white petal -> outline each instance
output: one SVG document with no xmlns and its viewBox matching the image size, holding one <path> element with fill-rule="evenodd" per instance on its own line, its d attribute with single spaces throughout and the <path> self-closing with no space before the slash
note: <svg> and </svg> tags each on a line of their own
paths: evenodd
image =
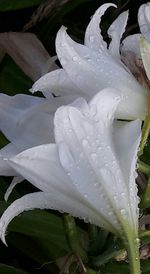
<svg viewBox="0 0 150 274">
<path fill-rule="evenodd" d="M 146 3 L 146 4 L 141 5 L 139 9 L 138 16 L 138 20 L 141 33 L 143 34 L 146 39 L 150 42 L 150 3 Z"/>
<path fill-rule="evenodd" d="M 7 202 L 8 199 L 11 193 L 17 184 L 22 182 L 24 179 L 20 176 L 16 176 L 18 177 L 14 177 L 11 183 L 7 189 L 4 196 L 5 201 Z"/>
<path fill-rule="evenodd" d="M 85 38 L 84 42 L 86 46 L 94 50 L 98 50 L 97 51 L 101 48 L 107 49 L 107 45 L 105 41 L 104 41 L 102 36 L 100 33 L 100 27 L 99 27 L 101 20 L 101 18 L 105 12 L 109 7 L 116 7 L 116 5 L 111 3 L 107 3 L 99 7 L 94 14 L 86 30 L 85 34 Z"/>
<path fill-rule="evenodd" d="M 66 73 L 63 69 L 59 69 L 46 74 L 43 76 L 37 81 L 36 81 L 32 87 L 31 92 L 42 91 L 42 92 L 46 98 L 51 98 L 51 93 L 53 93 L 57 96 L 59 96 L 75 94 L 79 95 L 79 88 L 71 81 Z"/>
<path fill-rule="evenodd" d="M 31 79 L 35 81 L 37 79 L 42 75 L 43 71 L 44 68 L 47 62 L 50 58 L 50 56 L 40 41 L 36 36 L 35 34 L 29 33 L 23 33 L 9 32 L 7 33 L 1 33 L 0 36 L 0 46 L 4 49 L 6 53 L 10 55 L 12 58 L 21 68 Z M 51 70 L 56 69 L 57 66 L 54 63 L 51 67 Z"/>
<path fill-rule="evenodd" d="M 136 170 L 137 155 L 138 149 L 140 143 L 141 135 L 141 122 L 138 120 L 130 122 L 122 122 L 118 124 L 120 125 L 115 126 L 114 135 L 114 139 L 116 154 L 124 175 L 124 178 L 126 178 L 126 182 L 128 186 L 128 194 L 130 198 L 130 203 L 132 206 L 133 220 L 135 221 L 135 225 L 137 228 L 137 217 L 138 213 L 137 210 L 138 206 L 137 187 L 135 182 L 136 174 L 135 170 Z"/>
<path fill-rule="evenodd" d="M 105 125 L 110 125 L 108 124 L 112 123 L 112 120 L 116 114 L 117 109 L 121 103 L 122 97 L 119 91 L 115 89 L 111 88 L 108 88 L 104 89 L 95 95 L 92 99 L 89 104 L 92 108 L 93 107 L 95 106 L 97 111 L 95 115 L 97 119 L 101 120 L 105 122 Z"/>
<path fill-rule="evenodd" d="M 111 25 L 108 30 L 108 34 L 111 38 L 112 39 L 109 46 L 109 50 L 112 56 L 113 56 L 119 60 L 120 60 L 120 41 L 125 30 L 126 24 L 127 24 L 128 16 L 128 11 L 121 13 L 117 18 Z"/>
<path fill-rule="evenodd" d="M 118 103 L 118 96 L 116 99 L 116 94 L 112 94 L 105 96 L 105 92 L 99 92 L 99 101 L 95 100 L 98 106 L 98 113 L 94 115 L 86 114 L 82 114 L 79 110 L 72 107 L 62 107 L 58 109 L 55 115 L 55 130 L 56 140 L 59 145 L 59 152 L 61 163 L 79 192 L 85 197 L 89 204 L 99 212 L 99 214 L 109 220 L 118 232 L 121 226 L 115 213 L 124 208 L 125 210 L 126 217 L 133 226 L 130 209 L 127 206 L 128 202 L 128 190 L 116 158 L 112 142 L 112 133 L 111 124 L 113 115 Z M 122 199 L 122 203 L 119 203 L 121 194 L 123 191 L 127 193 Z M 108 103 L 110 107 L 107 107 L 107 101 Z"/>
<path fill-rule="evenodd" d="M 62 65 L 68 75 L 68 76 L 79 89 L 81 91 L 87 96 L 98 91 L 100 87 L 99 86 L 100 82 L 97 69 L 93 67 L 91 67 L 90 61 L 92 61 L 91 56 L 95 52 L 92 52 L 85 46 L 76 43 L 68 36 L 64 27 L 62 27 L 58 32 L 56 39 L 56 48 L 57 54 Z"/>
<path fill-rule="evenodd" d="M 135 53 L 139 58 L 140 56 L 140 40 L 142 35 L 140 34 L 132 34 L 134 35 L 130 35 L 125 38 L 122 42 L 121 52 L 127 52 L 127 51 Z"/>
<path fill-rule="evenodd" d="M 143 63 L 148 79 L 150 80 L 150 45 L 147 41 L 147 40 L 143 38 L 144 39 L 141 39 L 140 43 L 140 47 L 141 55 Z"/>
<path fill-rule="evenodd" d="M 35 208 L 44 209 L 51 209 L 58 210 L 62 212 L 66 212 L 76 217 L 82 218 L 86 221 L 99 225 L 100 220 L 99 216 L 95 214 L 95 212 L 90 209 L 89 209 L 81 202 L 60 192 L 54 192 L 54 191 L 51 193 L 39 192 L 28 194 L 17 200 L 12 203 L 6 210 L 2 216 L 0 220 L 0 237 L 5 244 L 6 244 L 5 237 L 6 230 L 8 225 L 14 217 L 25 211 L 31 210 Z"/>
<path fill-rule="evenodd" d="M 25 178 L 33 184 L 42 191 L 49 192 L 53 191 L 53 189 L 55 189 L 61 192 L 63 191 L 69 194 L 72 190 L 72 186 L 70 185 L 68 176 L 66 174 L 60 164 L 56 145 L 54 144 L 45 144 L 47 145 L 43 145 L 26 150 L 14 157 L 9 161 L 10 165 L 11 166 Z"/>
<path fill-rule="evenodd" d="M 56 64 L 55 61 L 57 60 L 57 56 L 52 56 L 54 57 L 49 57 L 49 58 L 46 62 L 42 68 L 41 75 L 45 75 L 47 72 L 55 70 L 59 68 Z"/>
<path fill-rule="evenodd" d="M 117 118 L 126 119 L 134 119 L 137 117 L 144 118 L 146 114 L 146 99 L 146 90 L 141 86 L 139 84 L 132 75 L 127 72 L 122 65 L 118 64 L 111 56 L 103 51 L 98 53 L 87 48 L 74 42 L 67 34 L 65 29 L 61 28 L 57 35 L 56 42 L 57 52 L 61 62 L 64 68 L 72 81 L 85 93 L 84 97 L 88 99 L 98 92 L 102 89 L 108 87 L 117 88 L 122 95 L 123 99 L 121 104 L 117 111 Z"/>
<path fill-rule="evenodd" d="M 48 142 L 53 140 L 53 116 L 50 109 L 48 114 L 49 103 L 43 98 L 41 98 L 30 96 L 20 94 L 15 96 L 8 96 L 0 93 L 0 130 L 6 135 L 7 139 L 14 143 L 17 147 L 21 149 L 25 149 L 32 146 L 44 143 L 48 143 Z"/>
<path fill-rule="evenodd" d="M 16 176 L 16 171 L 9 166 L 7 161 L 6 159 L 15 155 L 19 153 L 20 151 L 17 147 L 10 143 L 11 144 L 9 144 L 0 150 L 0 175 L 3 176 Z"/>
<path fill-rule="evenodd" d="M 57 151 L 56 145 L 52 144 L 48 144 L 50 145 L 45 145 L 33 148 L 23 152 L 10 160 L 10 165 L 20 173 L 20 174 L 34 185 L 47 193 L 49 193 L 53 196 L 57 191 L 57 199 L 59 204 L 60 198 L 60 193 L 68 197 L 71 201 L 76 200 L 78 206 L 74 207 L 74 212 L 80 208 L 79 205 L 82 204 L 81 208 L 79 212 L 80 212 L 83 206 L 86 208 L 84 214 L 78 213 L 78 214 L 73 213 L 73 215 L 84 218 L 88 218 L 89 221 L 102 226 L 105 224 L 105 228 L 108 228 L 108 230 L 117 233 L 115 229 L 110 223 L 101 216 L 95 210 L 85 199 L 78 191 L 72 183 L 60 164 Z M 70 212 L 70 206 L 64 210 L 62 207 L 61 209 L 67 212 Z"/>
</svg>

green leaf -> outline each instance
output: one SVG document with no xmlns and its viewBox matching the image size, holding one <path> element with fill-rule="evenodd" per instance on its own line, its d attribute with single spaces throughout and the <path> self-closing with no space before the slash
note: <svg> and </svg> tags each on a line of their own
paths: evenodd
<svg viewBox="0 0 150 274">
<path fill-rule="evenodd" d="M 109 263 L 101 268 L 102 273 L 106 273 L 119 274 L 130 274 L 129 268 L 129 264 L 122 262 L 112 262 L 114 263 Z M 142 274 L 149 274 L 150 272 L 150 261 L 148 260 L 145 260 L 141 261 L 141 266 Z"/>
<path fill-rule="evenodd" d="M 33 210 L 31 211 L 22 213 L 21 215 L 13 219 L 8 228 L 8 232 L 15 232 L 23 234 L 28 236 L 35 237 L 39 238 L 46 242 L 47 241 L 56 244 L 58 248 L 68 251 L 70 250 L 65 236 L 65 232 L 63 224 L 62 218 L 51 213 L 43 210 Z M 6 203 L 1 201 L 0 204 L 0 209 L 1 213 L 3 212 L 6 207 Z"/>
<path fill-rule="evenodd" d="M 147 164 L 150 165 L 150 140 L 148 139 L 146 144 L 144 148 L 144 152 L 141 158 L 142 161 Z"/>
<path fill-rule="evenodd" d="M 126 263 L 122 263 L 114 262 L 113 263 L 109 263 L 106 265 L 102 267 L 101 268 L 102 273 L 106 273 L 119 274 L 130 274 L 129 267 L 130 266 Z"/>
<path fill-rule="evenodd" d="M 139 236 L 142 244 L 149 244 L 150 242 L 150 230 L 142 230 L 139 232 Z"/>
<path fill-rule="evenodd" d="M 98 268 L 107 263 L 111 260 L 115 258 L 116 256 L 120 256 L 124 255 L 125 250 L 121 240 L 117 240 L 113 241 L 115 240 L 111 238 L 108 240 L 107 241 L 108 246 L 107 248 L 104 252 L 97 256 L 91 256 L 91 260 L 90 258 L 91 264 L 92 266 Z M 109 242 L 110 240 L 110 244 Z"/>
<path fill-rule="evenodd" d="M 44 241 L 43 239 L 30 237 L 28 236 L 17 233 L 10 233 L 8 236 L 8 247 L 11 245 L 19 250 L 28 257 L 36 262 L 41 266 L 45 264 L 44 268 L 46 267 L 50 272 L 52 262 L 55 262 L 57 258 L 59 258 L 64 256 L 69 253 L 67 252 L 63 249 L 61 249 L 58 245 L 53 243 L 49 241 Z"/>
<path fill-rule="evenodd" d="M 107 243 L 107 238 L 109 234 L 109 232 L 105 230 L 101 229 L 99 229 L 99 228 L 95 226 L 90 224 L 89 227 L 90 241 L 89 254 L 95 254 L 100 253 L 103 249 L 105 245 L 106 241 Z"/>
<path fill-rule="evenodd" d="M 145 188 L 144 192 L 141 197 L 140 207 L 143 209 L 148 208 L 150 205 L 150 177 L 149 175 L 148 181 L 146 186 L 146 190 Z"/>
<path fill-rule="evenodd" d="M 38 5 L 44 0 L 0 0 L 0 10 L 1 12 L 15 10 L 26 8 Z"/>
<path fill-rule="evenodd" d="M 68 214 L 64 214 L 64 224 L 67 240 L 68 238 L 68 242 L 71 249 L 74 254 L 78 254 L 84 263 L 85 262 L 87 261 L 87 255 L 85 251 L 82 247 L 79 236 L 79 232 L 76 225 L 74 218 L 70 215 Z"/>
<path fill-rule="evenodd" d="M 142 274 L 149 274 L 150 272 L 150 263 L 149 258 L 148 260 L 144 260 L 141 262 L 141 266 Z"/>
<path fill-rule="evenodd" d="M 149 176 L 150 174 L 150 166 L 142 161 L 138 161 L 138 170 Z"/>
<path fill-rule="evenodd" d="M 18 92 L 19 93 L 26 93 L 31 94 L 27 91 L 31 88 L 32 85 L 32 82 L 20 69 L 13 61 L 8 55 L 6 55 L 0 65 L 0 90 L 5 92 L 6 94 L 10 95 L 14 95 Z"/>
<path fill-rule="evenodd" d="M 43 239 L 43 240 L 52 242 L 56 244 L 61 248 L 65 249 L 67 252 L 69 249 L 65 236 L 65 233 L 61 217 L 56 216 L 43 210 L 42 211 L 38 210 L 34 210 L 30 212 L 24 212 L 20 217 L 16 217 L 12 222 L 8 229 L 11 231 L 18 232 L 29 236 L 36 237 Z"/>
<path fill-rule="evenodd" d="M 14 267 L 3 264 L 0 263 L 0 273 L 3 274 L 29 274 L 26 272 L 21 270 Z"/>
</svg>

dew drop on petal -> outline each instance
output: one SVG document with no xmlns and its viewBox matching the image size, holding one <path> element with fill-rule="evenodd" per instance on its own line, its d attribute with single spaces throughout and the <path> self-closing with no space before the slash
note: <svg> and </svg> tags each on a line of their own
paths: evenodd
<svg viewBox="0 0 150 274">
<path fill-rule="evenodd" d="M 74 62 L 78 60 L 78 57 L 77 56 L 73 56 L 72 59 Z"/>
<path fill-rule="evenodd" d="M 121 209 L 120 211 L 123 217 L 127 217 L 127 213 L 125 209 Z"/>
<path fill-rule="evenodd" d="M 82 140 L 82 144 L 85 148 L 88 144 L 88 141 L 85 139 Z"/>
<path fill-rule="evenodd" d="M 95 40 L 93 35 L 90 35 L 89 38 L 90 42 L 93 43 L 94 43 L 94 39 Z"/>
<path fill-rule="evenodd" d="M 91 153 L 91 157 L 93 161 L 94 159 L 94 162 L 97 158 L 97 154 L 95 153 Z"/>
</svg>

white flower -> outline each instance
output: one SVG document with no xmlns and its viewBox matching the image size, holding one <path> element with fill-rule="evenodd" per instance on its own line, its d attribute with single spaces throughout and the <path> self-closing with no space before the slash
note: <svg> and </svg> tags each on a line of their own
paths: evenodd
<svg viewBox="0 0 150 274">
<path fill-rule="evenodd" d="M 60 107 L 56 112 L 54 121 L 55 129 L 55 143 L 44 144 L 27 150 L 8 160 L 8 164 L 21 175 L 42 191 L 28 194 L 13 202 L 4 213 L 0 221 L 0 235 L 4 243 L 6 229 L 10 221 L 17 215 L 26 210 L 30 210 L 34 208 L 41 208 L 54 209 L 66 212 L 92 223 L 103 227 L 119 236 L 128 238 L 129 230 L 133 235 L 137 235 L 138 225 L 138 201 L 135 177 L 137 150 L 139 145 L 141 133 L 140 124 L 138 120 L 131 122 L 114 122 L 114 115 L 120 101 L 120 97 L 116 91 L 112 89 L 105 89 L 97 94 L 88 105 L 83 98 L 80 98 L 71 105 Z"/>
<path fill-rule="evenodd" d="M 62 27 L 58 32 L 56 39 L 56 53 L 63 68 L 46 74 L 35 83 L 32 88 L 32 92 L 39 90 L 41 90 L 47 98 L 52 92 L 58 95 L 71 94 L 76 92 L 88 100 L 92 98 L 99 91 L 106 87 L 117 88 L 120 92 L 122 99 L 117 109 L 115 114 L 117 118 L 129 119 L 144 118 L 147 110 L 146 99 L 147 101 L 147 93 L 143 86 L 139 84 L 127 67 L 122 62 L 120 58 L 120 40 L 125 29 L 129 12 L 123 12 L 111 25 L 108 30 L 108 35 L 110 36 L 111 40 L 109 47 L 107 45 L 100 32 L 99 26 L 102 16 L 107 8 L 116 6 L 111 3 L 101 6 L 94 14 L 86 30 L 85 34 L 84 45 L 77 43 L 70 38 L 66 31 L 65 27 Z"/>
<path fill-rule="evenodd" d="M 14 96 L 10 96 L 0 93 L 0 129 L 6 137 L 10 142 L 7 146 L 0 150 L 0 175 L 11 176 L 17 176 L 17 174 L 7 163 L 4 159 L 11 156 L 15 155 L 24 150 L 28 148 L 42 144 L 55 141 L 54 140 L 53 125 L 53 121 L 55 110 L 63 104 L 67 104 L 73 101 L 77 96 L 66 96 L 59 98 L 51 98 L 51 100 L 20 94 Z"/>
</svg>

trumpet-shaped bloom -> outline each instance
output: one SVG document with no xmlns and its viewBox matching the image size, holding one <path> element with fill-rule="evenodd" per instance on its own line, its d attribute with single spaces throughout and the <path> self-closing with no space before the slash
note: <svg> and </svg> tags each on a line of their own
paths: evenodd
<svg viewBox="0 0 150 274">
<path fill-rule="evenodd" d="M 101 21 L 101 18 L 105 11 L 110 7 L 117 7 L 113 4 L 108 3 L 101 6 L 94 14 L 86 30 L 85 34 L 84 45 L 77 43 L 70 38 L 66 31 L 66 27 L 62 27 L 58 32 L 56 39 L 56 53 L 63 68 L 46 74 L 35 83 L 32 88 L 32 92 L 39 90 L 43 92 L 46 97 L 52 92 L 58 95 L 68 94 L 76 92 L 85 98 L 89 100 L 99 91 L 106 87 L 117 88 L 120 92 L 122 99 L 118 106 L 115 114 L 117 118 L 129 119 L 144 118 L 146 113 L 146 105 L 147 93 L 143 86 L 139 84 L 127 67 L 122 62 L 120 56 L 120 40 L 125 29 L 129 12 L 122 12 L 119 16 L 111 25 L 108 30 L 108 35 L 112 39 L 108 47 L 100 32 L 99 25 Z"/>
<path fill-rule="evenodd" d="M 136 234 L 138 227 L 138 200 L 135 180 L 136 158 L 141 134 L 140 121 L 138 120 L 130 122 L 118 122 L 114 121 L 115 113 L 121 98 L 118 92 L 112 89 L 107 89 L 100 92 L 88 103 L 82 98 L 80 98 L 70 105 L 60 107 L 56 112 L 54 120 L 55 132 L 55 143 L 51 143 L 45 144 L 31 148 L 7 160 L 7 163 L 17 172 L 41 190 L 39 192 L 28 194 L 13 202 L 3 214 L 0 221 L 0 235 L 3 241 L 5 241 L 5 231 L 10 221 L 17 215 L 26 210 L 30 210 L 34 208 L 46 208 L 58 210 L 69 213 L 75 216 L 102 227 L 122 237 L 128 235 L 128 230 L 132 230 Z"/>
<path fill-rule="evenodd" d="M 53 119 L 55 111 L 59 107 L 63 104 L 67 104 L 73 101 L 77 96 L 66 96 L 59 98 L 51 98 L 51 100 L 46 100 L 45 98 L 41 98 L 25 95 L 19 94 L 15 96 L 10 96 L 0 93 L 0 129 L 6 137 L 10 142 L 7 146 L 0 150 L 0 175 L 13 176 L 17 175 L 15 171 L 8 165 L 4 158 L 11 157 L 28 148 L 42 144 L 54 141 L 53 124 Z"/>
</svg>

